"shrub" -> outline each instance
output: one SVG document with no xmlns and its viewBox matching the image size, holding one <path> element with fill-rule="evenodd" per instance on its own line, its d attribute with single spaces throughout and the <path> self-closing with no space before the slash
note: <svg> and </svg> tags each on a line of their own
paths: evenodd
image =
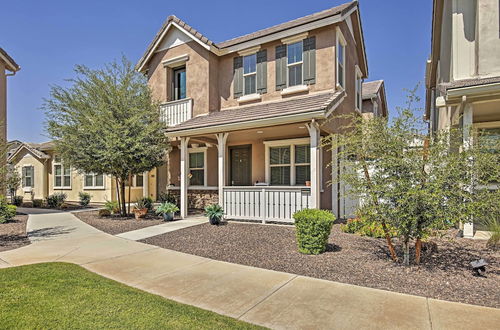
<svg viewBox="0 0 500 330">
<path fill-rule="evenodd" d="M 111 211 L 107 209 L 101 209 L 98 211 L 98 215 L 101 217 L 111 216 L 109 215 L 111 215 Z"/>
<path fill-rule="evenodd" d="M 106 203 L 104 205 L 105 210 L 109 211 L 110 215 L 111 214 L 119 213 L 120 211 L 119 202 L 117 201 L 106 201 Z"/>
<path fill-rule="evenodd" d="M 485 226 L 486 224 L 486 228 L 491 234 L 491 235 L 487 243 L 487 246 L 493 249 L 497 249 L 500 248 L 500 220 L 497 218 L 493 218 L 484 222 Z"/>
<path fill-rule="evenodd" d="M 42 207 L 43 205 L 43 200 L 41 199 L 34 199 L 32 202 L 32 206 L 35 207 Z"/>
<path fill-rule="evenodd" d="M 83 192 L 79 192 L 79 202 L 81 206 L 87 206 L 90 202 L 92 197 L 89 193 Z"/>
<path fill-rule="evenodd" d="M 16 215 L 17 207 L 14 205 L 9 205 L 6 200 L 4 196 L 0 196 L 0 223 L 6 223 Z"/>
<path fill-rule="evenodd" d="M 14 196 L 13 199 L 13 205 L 17 206 L 21 206 L 23 202 L 23 196 Z"/>
<path fill-rule="evenodd" d="M 366 220 L 362 218 L 355 218 L 353 219 L 349 219 L 346 224 L 341 225 L 341 230 L 346 233 L 357 234 L 362 236 L 366 236 L 376 238 L 385 238 L 385 234 L 381 222 L 371 222 Z M 393 227 L 388 226 L 391 237 L 395 237 L 397 235 Z"/>
<path fill-rule="evenodd" d="M 175 195 L 167 191 L 163 192 L 160 192 L 158 195 L 158 200 L 160 203 L 164 203 L 166 202 L 178 205 L 177 198 Z"/>
<path fill-rule="evenodd" d="M 49 195 L 47 198 L 47 206 L 51 208 L 60 208 L 66 200 L 67 196 L 65 193 L 54 193 L 53 195 Z"/>
<path fill-rule="evenodd" d="M 156 209 L 156 213 L 159 214 L 165 214 L 174 213 L 179 211 L 179 209 L 175 204 L 167 202 L 160 204 Z"/>
<path fill-rule="evenodd" d="M 332 228 L 335 217 L 331 212 L 325 210 L 309 209 L 305 209 L 295 213 L 293 216 L 295 220 L 296 235 L 299 252 L 306 254 L 312 254 L 316 255 L 325 251 L 327 242 Z"/>
<path fill-rule="evenodd" d="M 148 211 L 148 212 L 152 210 L 153 208 L 153 201 L 151 197 L 141 197 L 143 198 L 139 198 L 136 202 L 136 208 L 138 209 L 142 209 L 146 208 Z"/>
</svg>

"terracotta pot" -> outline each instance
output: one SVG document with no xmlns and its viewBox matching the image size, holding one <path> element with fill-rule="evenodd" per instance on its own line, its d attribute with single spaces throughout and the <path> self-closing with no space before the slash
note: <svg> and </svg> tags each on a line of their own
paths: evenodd
<svg viewBox="0 0 500 330">
<path fill-rule="evenodd" d="M 147 215 L 148 209 L 146 208 L 142 208 L 144 209 L 135 209 L 133 210 L 135 217 L 136 220 L 143 218 Z"/>
<path fill-rule="evenodd" d="M 306 181 L 305 184 L 305 185 L 309 187 L 310 185 L 311 187 L 311 182 L 310 181 Z"/>
</svg>

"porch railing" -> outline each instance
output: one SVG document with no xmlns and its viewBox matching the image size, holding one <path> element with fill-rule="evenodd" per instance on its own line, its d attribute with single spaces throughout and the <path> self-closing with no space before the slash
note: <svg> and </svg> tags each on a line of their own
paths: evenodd
<svg viewBox="0 0 500 330">
<path fill-rule="evenodd" d="M 165 123 L 167 127 L 169 127 L 177 125 L 192 118 L 192 105 L 193 101 L 190 97 L 186 99 L 178 100 L 165 103 L 160 105 L 160 117 L 161 121 Z"/>
<path fill-rule="evenodd" d="M 280 222 L 293 222 L 293 214 L 297 211 L 310 207 L 311 203 L 311 193 L 310 188 L 306 187 L 253 187 L 224 187 L 224 206 L 225 218 L 229 219 L 252 220 Z"/>
</svg>

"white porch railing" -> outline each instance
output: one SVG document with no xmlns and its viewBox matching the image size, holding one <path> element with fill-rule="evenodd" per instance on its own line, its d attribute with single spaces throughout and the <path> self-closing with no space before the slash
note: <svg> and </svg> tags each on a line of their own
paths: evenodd
<svg viewBox="0 0 500 330">
<path fill-rule="evenodd" d="M 310 207 L 311 203 L 311 192 L 309 187 L 258 187 L 253 186 L 249 187 L 223 187 L 224 195 L 224 206 L 225 218 L 230 219 L 250 220 L 286 222 L 293 222 L 293 214 L 297 211 Z"/>
<path fill-rule="evenodd" d="M 177 125 L 192 118 L 192 105 L 193 101 L 190 97 L 186 99 L 178 100 L 165 103 L 160 105 L 160 117 L 161 121 L 165 123 L 169 127 Z"/>
</svg>

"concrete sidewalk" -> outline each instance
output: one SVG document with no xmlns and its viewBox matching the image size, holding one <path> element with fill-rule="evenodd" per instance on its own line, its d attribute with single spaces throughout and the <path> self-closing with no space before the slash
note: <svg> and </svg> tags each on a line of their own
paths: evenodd
<svg viewBox="0 0 500 330">
<path fill-rule="evenodd" d="M 497 329 L 500 322 L 500 310 L 496 309 L 448 302 L 322 280 L 218 261 L 164 249 L 106 234 L 82 222 L 72 215 L 65 213 L 30 216 L 29 221 L 30 232 L 35 233 L 32 244 L 22 248 L 0 253 L 0 268 L 32 263 L 58 261 L 78 264 L 92 271 L 125 284 L 181 302 L 237 318 L 248 322 L 278 329 L 357 329 L 361 328 L 380 329 Z"/>
<path fill-rule="evenodd" d="M 190 217 L 186 219 L 166 222 L 162 224 L 143 228 L 119 234 L 114 236 L 136 241 L 147 238 L 159 235 L 181 229 L 197 225 L 204 223 L 208 221 L 206 217 Z"/>
</svg>

